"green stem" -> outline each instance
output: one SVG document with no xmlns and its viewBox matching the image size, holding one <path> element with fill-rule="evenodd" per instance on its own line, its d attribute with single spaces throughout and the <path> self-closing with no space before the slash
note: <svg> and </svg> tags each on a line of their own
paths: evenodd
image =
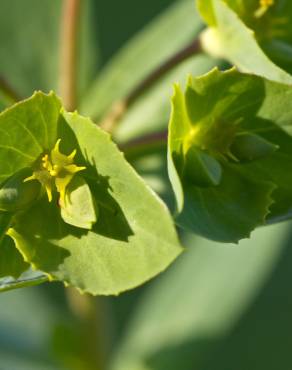
<svg viewBox="0 0 292 370">
<path fill-rule="evenodd" d="M 185 60 L 194 55 L 202 52 L 200 41 L 197 37 L 184 47 L 162 63 L 140 82 L 122 99 L 113 103 L 113 104 L 109 111 L 101 121 L 100 126 L 105 130 L 112 133 L 116 127 L 117 123 L 122 117 L 130 106 L 150 87 L 169 71 L 176 66 Z"/>
<path fill-rule="evenodd" d="M 125 157 L 129 160 L 133 160 L 142 156 L 148 153 L 151 153 L 157 150 L 162 149 L 166 149 L 167 145 L 167 137 L 168 131 L 164 130 L 159 132 L 143 135 L 133 140 L 129 141 L 124 144 L 120 145 L 120 149 L 125 153 Z"/>
<path fill-rule="evenodd" d="M 60 93 L 63 99 L 65 108 L 69 111 L 75 110 L 77 105 L 77 55 L 78 47 L 77 43 L 80 17 L 80 10 L 81 0 L 64 0 L 63 7 L 61 29 L 60 73 Z"/>
<path fill-rule="evenodd" d="M 105 314 L 104 303 L 102 299 L 97 299 L 87 294 L 81 295 L 75 288 L 67 287 L 66 292 L 68 305 L 72 313 L 76 319 L 76 326 L 79 330 L 80 337 L 84 350 L 80 355 L 80 361 L 84 364 L 83 368 L 87 370 L 104 370 L 107 356 L 107 350 L 104 334 L 107 331 L 103 328 L 105 324 Z M 60 90 L 65 108 L 69 111 L 74 111 L 77 106 L 77 69 L 78 33 L 80 20 L 81 0 L 64 0 L 63 7 L 61 30 L 61 44 L 60 77 Z"/>
<path fill-rule="evenodd" d="M 110 325 L 107 321 L 107 308 L 104 298 L 90 296 L 89 294 L 85 294 L 81 295 L 75 288 L 68 287 L 66 290 L 67 301 L 71 311 L 77 321 L 75 324 L 78 329 L 78 335 L 80 343 L 81 352 L 78 359 L 80 364 L 82 362 L 82 369 L 87 370 L 104 370 L 108 359 L 107 356 L 109 351 L 110 333 Z M 73 356 L 79 355 L 75 353 Z"/>
</svg>

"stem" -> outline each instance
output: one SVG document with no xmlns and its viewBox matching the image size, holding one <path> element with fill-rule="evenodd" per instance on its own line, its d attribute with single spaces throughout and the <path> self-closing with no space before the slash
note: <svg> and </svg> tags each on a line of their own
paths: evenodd
<svg viewBox="0 0 292 370">
<path fill-rule="evenodd" d="M 18 94 L 12 87 L 8 82 L 3 76 L 0 76 L 0 89 L 4 94 L 7 98 L 13 102 L 17 102 L 17 101 L 21 100 L 21 98 Z"/>
<path fill-rule="evenodd" d="M 194 55 L 202 51 L 200 41 L 198 38 L 196 38 L 173 55 L 171 56 L 150 73 L 148 76 L 139 83 L 122 99 L 113 103 L 113 104 L 109 111 L 102 120 L 100 126 L 105 130 L 109 132 L 113 132 L 117 123 L 122 117 L 130 105 L 131 105 L 151 86 L 156 82 L 169 71 L 176 66 L 185 60 Z"/>
<path fill-rule="evenodd" d="M 79 336 L 81 348 L 81 359 L 78 359 L 83 363 L 83 367 L 89 370 L 104 370 L 108 359 L 107 357 L 109 350 L 110 332 L 111 332 L 107 318 L 107 308 L 105 304 L 105 299 L 93 297 L 87 294 L 82 295 L 74 288 L 68 287 L 66 290 L 67 301 L 71 311 L 77 321 L 74 325 L 78 325 Z"/>
<path fill-rule="evenodd" d="M 103 335 L 106 330 L 102 328 L 105 324 L 104 320 L 105 312 L 103 308 L 103 301 L 99 301 L 87 294 L 82 295 L 74 288 L 68 287 L 66 290 L 67 303 L 71 311 L 77 320 L 75 324 L 79 329 L 79 333 L 83 346 L 84 344 L 83 352 L 79 361 L 83 361 L 85 368 L 97 370 L 104 370 L 106 361 L 107 350 Z M 77 66 L 78 36 L 80 17 L 81 0 L 64 0 L 61 22 L 61 43 L 60 76 L 60 90 L 66 110 L 72 111 L 76 109 L 77 105 Z"/>
<path fill-rule="evenodd" d="M 137 158 L 145 154 L 154 150 L 166 147 L 167 143 L 167 139 L 168 131 L 164 130 L 159 132 L 143 135 L 139 137 L 124 144 L 120 145 L 120 149 L 125 153 L 126 158 L 132 160 Z"/>
<path fill-rule="evenodd" d="M 60 92 L 67 110 L 72 111 L 76 109 L 77 103 L 77 48 L 78 50 L 77 40 L 80 16 L 80 8 L 81 0 L 64 0 L 63 6 L 61 26 L 61 49 L 60 56 L 61 54 L 60 65 Z"/>
</svg>

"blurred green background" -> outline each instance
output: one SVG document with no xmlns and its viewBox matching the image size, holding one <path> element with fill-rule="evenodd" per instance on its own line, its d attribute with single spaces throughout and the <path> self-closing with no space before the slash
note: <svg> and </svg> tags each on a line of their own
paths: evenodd
<svg viewBox="0 0 292 370">
<path fill-rule="evenodd" d="M 79 294 L 56 283 L 1 293 L 0 298 L 0 370 L 236 370 L 292 370 L 292 295 L 290 289 L 292 259 L 290 222 L 257 230 L 250 239 L 235 245 L 225 245 L 212 242 L 181 232 L 182 241 L 187 250 L 165 273 L 141 287 L 117 297 L 80 298 Z M 121 2 L 110 0 L 83 0 L 80 36 L 78 87 L 80 112 L 97 119 L 109 108 L 112 102 L 124 95 L 154 68 L 195 36 L 203 26 L 196 12 L 193 0 L 150 0 L 143 2 L 128 0 Z M 0 0 L 0 76 L 5 78 L 22 97 L 28 97 L 35 89 L 58 90 L 59 34 L 62 0 Z M 171 84 L 178 81 L 185 82 L 187 73 L 202 74 L 217 63 L 206 56 L 200 55 L 189 59 L 171 71 L 140 97 L 122 119 L 116 137 L 117 142 L 124 142 L 140 134 L 157 131 L 166 127 L 170 108 L 169 99 L 172 92 Z M 166 175 L 165 150 L 160 150 L 132 163 L 149 184 L 171 205 L 172 197 Z M 3 108 L 8 102 L 0 96 Z"/>
</svg>

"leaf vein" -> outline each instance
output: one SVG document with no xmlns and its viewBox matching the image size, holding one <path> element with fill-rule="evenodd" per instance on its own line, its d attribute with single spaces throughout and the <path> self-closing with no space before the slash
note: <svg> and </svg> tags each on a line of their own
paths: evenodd
<svg viewBox="0 0 292 370">
<path fill-rule="evenodd" d="M 8 145 L 1 145 L 0 143 L 0 148 L 8 149 L 14 151 L 23 156 L 32 160 L 35 160 L 35 158 L 28 154 L 27 154 L 16 148 Z"/>
</svg>

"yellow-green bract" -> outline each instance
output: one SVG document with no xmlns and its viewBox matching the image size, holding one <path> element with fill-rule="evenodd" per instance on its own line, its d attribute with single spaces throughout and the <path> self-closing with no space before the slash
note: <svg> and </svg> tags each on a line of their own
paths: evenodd
<svg viewBox="0 0 292 370">
<path fill-rule="evenodd" d="M 235 242 L 248 236 L 257 226 L 291 217 L 292 199 L 292 177 L 291 172 L 292 150 L 292 139 L 288 133 L 292 122 L 291 87 L 264 79 L 256 76 L 241 74 L 234 69 L 224 72 L 215 69 L 204 76 L 189 78 L 185 92 L 177 85 L 172 100 L 172 111 L 169 126 L 168 151 L 168 165 L 169 175 L 176 198 L 177 207 L 176 214 L 177 223 L 187 229 L 211 239 L 223 242 Z"/>
</svg>

